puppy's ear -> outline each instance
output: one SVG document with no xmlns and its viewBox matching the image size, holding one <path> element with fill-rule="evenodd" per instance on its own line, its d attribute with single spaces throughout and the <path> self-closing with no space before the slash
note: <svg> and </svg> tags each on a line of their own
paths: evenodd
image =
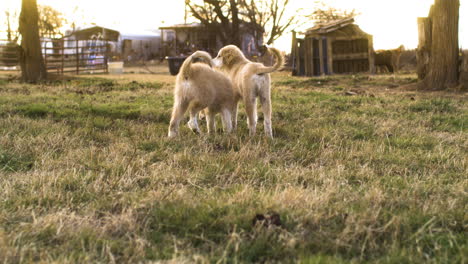
<svg viewBox="0 0 468 264">
<path fill-rule="evenodd" d="M 208 65 L 211 69 L 213 66 L 212 59 L 205 57 L 199 57 L 198 60 L 198 62 Z"/>
<path fill-rule="evenodd" d="M 222 57 L 223 61 L 223 64 L 227 65 L 231 65 L 233 59 L 233 55 L 229 52 L 228 52 Z"/>
</svg>

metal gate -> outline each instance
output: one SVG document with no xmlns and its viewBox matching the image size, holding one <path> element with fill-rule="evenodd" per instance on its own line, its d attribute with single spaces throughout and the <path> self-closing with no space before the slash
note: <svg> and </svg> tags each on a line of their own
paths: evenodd
<svg viewBox="0 0 468 264">
<path fill-rule="evenodd" d="M 109 46 L 107 41 L 91 40 L 78 40 L 51 39 L 42 41 L 42 49 L 45 65 L 48 72 L 56 74 L 73 73 L 77 74 L 84 73 L 107 73 L 108 69 L 107 62 L 108 62 Z"/>
<path fill-rule="evenodd" d="M 42 52 L 46 69 L 48 73 L 63 75 L 65 73 L 73 73 L 77 74 L 86 73 L 90 74 L 95 73 L 108 73 L 108 63 L 109 46 L 107 41 L 95 40 L 79 40 L 51 39 L 43 40 L 41 42 Z M 0 39 L 0 70 L 15 71 L 20 70 L 19 61 L 19 52 L 20 48 L 18 44 L 5 40 Z"/>
</svg>

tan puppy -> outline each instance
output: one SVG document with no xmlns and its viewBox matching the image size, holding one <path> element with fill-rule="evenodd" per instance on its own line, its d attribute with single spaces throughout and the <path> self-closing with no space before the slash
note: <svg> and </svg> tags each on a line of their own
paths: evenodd
<svg viewBox="0 0 468 264">
<path fill-rule="evenodd" d="M 276 63 L 272 67 L 267 67 L 260 63 L 255 63 L 248 60 L 243 54 L 239 48 L 233 45 L 229 45 L 220 50 L 217 57 L 213 60 L 213 64 L 222 71 L 227 73 L 230 77 L 233 83 L 237 103 L 239 99 L 243 99 L 246 109 L 250 135 L 254 135 L 256 131 L 257 118 L 256 99 L 258 97 L 261 104 L 264 117 L 264 126 L 266 135 L 272 138 L 271 109 L 271 97 L 270 93 L 271 81 L 269 73 L 280 69 L 284 63 L 284 59 L 279 50 L 272 48 L 268 48 L 268 51 L 274 55 L 276 59 Z M 237 106 L 233 114 L 234 118 L 233 126 L 235 130 L 237 126 Z"/>
<path fill-rule="evenodd" d="M 200 133 L 197 117 L 199 111 L 206 108 L 208 128 L 208 132 L 214 132 L 215 128 L 215 120 L 214 118 L 216 113 L 221 113 L 225 132 L 231 132 L 232 128 L 232 113 L 237 105 L 234 99 L 234 94 L 231 82 L 228 77 L 221 73 L 212 69 L 211 64 L 212 58 L 207 52 L 197 51 L 187 58 L 182 65 L 179 73 L 176 78 L 176 82 L 174 94 L 174 105 L 169 128 L 168 136 L 173 137 L 177 135 L 180 122 L 188 108 L 190 112 L 190 120 L 187 125 L 194 131 Z"/>
<path fill-rule="evenodd" d="M 377 72 L 383 73 L 388 72 L 394 73 L 398 73 L 400 60 L 401 55 L 404 50 L 405 52 L 405 48 L 402 44 L 398 48 L 389 50 L 379 50 L 375 51 L 375 65 Z"/>
</svg>

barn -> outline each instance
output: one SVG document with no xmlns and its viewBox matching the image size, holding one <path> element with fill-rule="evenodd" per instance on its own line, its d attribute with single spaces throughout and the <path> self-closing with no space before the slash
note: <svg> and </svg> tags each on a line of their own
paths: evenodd
<svg viewBox="0 0 468 264">
<path fill-rule="evenodd" d="M 354 18 L 348 18 L 314 26 L 306 31 L 303 38 L 298 38 L 296 33 L 293 31 L 292 48 L 291 54 L 293 62 L 293 75 L 300 76 L 314 76 L 336 74 L 368 72 L 374 72 L 374 62 L 373 39 L 372 35 L 366 33 L 360 29 L 358 25 L 354 24 Z"/>
</svg>

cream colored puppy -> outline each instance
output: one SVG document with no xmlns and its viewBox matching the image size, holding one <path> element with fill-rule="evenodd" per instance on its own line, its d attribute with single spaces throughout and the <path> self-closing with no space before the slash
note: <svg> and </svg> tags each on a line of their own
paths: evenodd
<svg viewBox="0 0 468 264">
<path fill-rule="evenodd" d="M 216 113 L 221 113 L 225 132 L 231 132 L 232 128 L 232 113 L 236 107 L 233 89 L 231 82 L 227 76 L 211 68 L 212 57 L 207 52 L 197 51 L 187 58 L 182 65 L 179 73 L 176 78 L 176 82 L 174 94 L 174 105 L 169 128 L 168 137 L 175 137 L 178 133 L 179 124 L 188 108 L 190 115 L 190 120 L 187 125 L 194 131 L 199 133 L 201 132 L 198 125 L 198 112 L 206 108 L 208 129 L 209 133 L 214 132 L 215 128 L 215 117 Z"/>
<path fill-rule="evenodd" d="M 268 48 L 268 51 L 274 55 L 276 59 L 276 63 L 271 67 L 267 67 L 260 63 L 255 63 L 248 60 L 244 55 L 239 48 L 233 45 L 223 47 L 219 52 L 218 55 L 213 61 L 213 65 L 229 75 L 233 83 L 236 103 L 242 98 L 246 108 L 250 135 L 254 135 L 256 132 L 257 117 L 256 102 L 257 97 L 259 98 L 264 116 L 264 127 L 266 135 L 272 138 L 271 109 L 271 81 L 269 73 L 273 72 L 281 68 L 284 63 L 284 59 L 279 50 L 272 48 Z M 237 125 L 237 106 L 234 112 L 233 128 L 236 129 Z"/>
</svg>

